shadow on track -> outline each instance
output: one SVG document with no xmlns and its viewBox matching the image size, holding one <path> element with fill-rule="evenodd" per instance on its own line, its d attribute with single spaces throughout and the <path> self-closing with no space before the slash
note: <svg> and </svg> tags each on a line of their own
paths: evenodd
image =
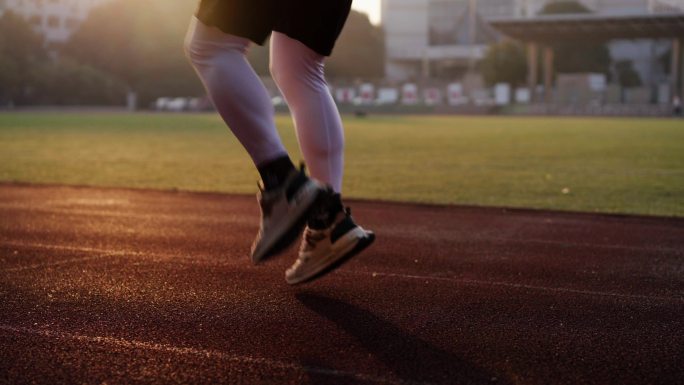
<svg viewBox="0 0 684 385">
<path fill-rule="evenodd" d="M 300 293 L 295 296 L 304 306 L 335 323 L 340 328 L 356 338 L 361 346 L 380 361 L 403 382 L 412 383 L 486 384 L 505 384 L 507 381 L 474 365 L 467 362 L 455 355 L 409 334 L 366 310 L 340 300 L 312 293 Z M 312 378 L 312 383 L 319 382 Z"/>
</svg>

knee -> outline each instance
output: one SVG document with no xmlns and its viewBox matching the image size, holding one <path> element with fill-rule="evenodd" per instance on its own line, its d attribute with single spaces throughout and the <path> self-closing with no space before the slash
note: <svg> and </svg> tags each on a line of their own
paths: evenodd
<svg viewBox="0 0 684 385">
<path fill-rule="evenodd" d="M 198 38 L 195 36 L 189 36 L 184 43 L 184 52 L 186 57 L 195 68 L 210 66 L 219 58 L 222 53 L 225 53 L 229 51 L 220 49 L 215 45 Z"/>
<path fill-rule="evenodd" d="M 249 40 L 237 36 L 226 34 L 215 28 L 209 27 L 194 19 L 185 37 L 183 48 L 186 56 L 195 67 L 210 64 L 223 55 L 230 57 L 244 58 L 249 46 Z"/>
<path fill-rule="evenodd" d="M 269 66 L 270 74 L 283 93 L 304 89 L 317 90 L 327 88 L 324 75 L 323 63 L 316 61 L 308 60 L 302 57 L 272 57 Z"/>
<path fill-rule="evenodd" d="M 195 68 L 201 62 L 214 55 L 211 50 L 207 45 L 202 43 L 197 37 L 196 33 L 191 29 L 186 36 L 184 41 L 183 48 L 186 57 Z"/>
</svg>

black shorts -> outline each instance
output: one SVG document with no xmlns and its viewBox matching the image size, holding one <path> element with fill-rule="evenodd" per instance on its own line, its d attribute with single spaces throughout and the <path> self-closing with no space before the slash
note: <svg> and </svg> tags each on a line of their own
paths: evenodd
<svg viewBox="0 0 684 385">
<path fill-rule="evenodd" d="M 196 17 L 206 25 L 214 26 L 226 33 L 247 38 L 258 44 L 263 44 L 272 31 L 277 31 L 301 42 L 321 55 L 329 56 L 349 14 L 352 0 L 201 0 Z"/>
</svg>

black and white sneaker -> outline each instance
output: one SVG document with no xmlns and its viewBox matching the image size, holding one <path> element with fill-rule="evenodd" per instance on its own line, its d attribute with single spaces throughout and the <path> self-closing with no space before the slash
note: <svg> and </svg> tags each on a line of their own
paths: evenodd
<svg viewBox="0 0 684 385">
<path fill-rule="evenodd" d="M 290 246 L 298 237 L 306 222 L 307 214 L 319 197 L 325 190 L 325 186 L 318 182 L 306 176 L 303 164 L 299 171 L 294 170 L 281 186 L 272 190 L 265 190 L 261 188 L 257 196 L 261 211 L 261 222 L 259 231 L 251 249 L 251 257 L 254 264 L 258 263 L 269 257 L 274 255 Z"/>
<path fill-rule="evenodd" d="M 292 285 L 302 283 L 316 279 L 334 270 L 355 255 L 367 248 L 375 239 L 374 233 L 355 224 L 351 216 L 351 212 L 349 208 L 338 213 L 332 223 L 328 227 L 321 229 L 314 229 L 309 226 L 305 229 L 297 261 L 286 272 L 286 282 Z"/>
</svg>

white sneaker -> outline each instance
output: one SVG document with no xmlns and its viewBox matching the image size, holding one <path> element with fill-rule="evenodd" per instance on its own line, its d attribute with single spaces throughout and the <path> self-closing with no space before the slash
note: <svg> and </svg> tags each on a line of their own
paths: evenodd
<svg viewBox="0 0 684 385">
<path fill-rule="evenodd" d="M 348 208 L 343 212 L 339 213 L 331 225 L 325 229 L 317 230 L 306 226 L 297 261 L 286 272 L 286 281 L 290 284 L 298 284 L 318 278 L 335 269 L 370 245 L 375 239 L 374 233 L 356 225 L 352 219 L 350 210 Z"/>
<path fill-rule="evenodd" d="M 284 250 L 296 240 L 305 224 L 308 213 L 319 196 L 325 189 L 324 185 L 306 176 L 303 165 L 299 171 L 293 171 L 280 188 L 264 191 L 261 187 L 257 197 L 262 212 L 260 228 L 251 248 L 251 256 L 253 263 L 257 263 Z"/>
</svg>

